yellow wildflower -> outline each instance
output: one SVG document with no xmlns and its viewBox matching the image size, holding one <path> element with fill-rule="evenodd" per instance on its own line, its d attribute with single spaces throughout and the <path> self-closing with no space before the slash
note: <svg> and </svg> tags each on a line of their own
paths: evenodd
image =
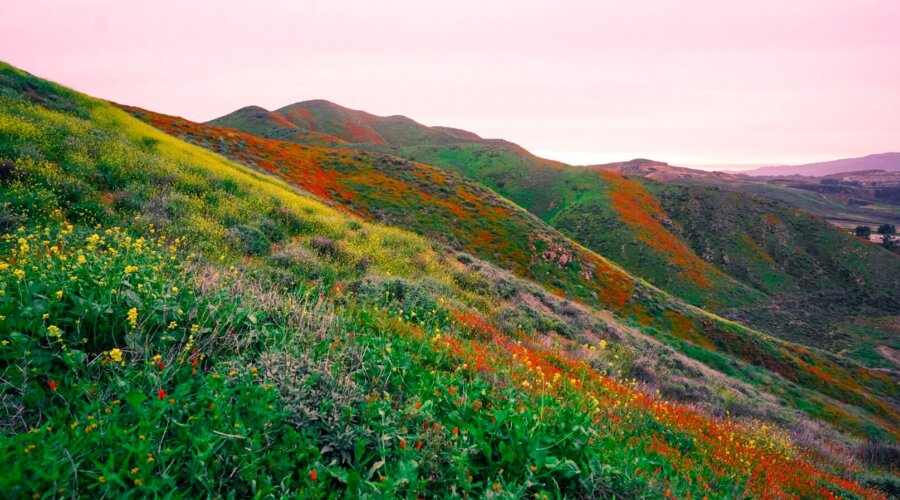
<svg viewBox="0 0 900 500">
<path fill-rule="evenodd" d="M 171 321 L 168 325 L 168 329 L 171 330 L 175 329 L 178 326 L 176 321 Z"/>
<path fill-rule="evenodd" d="M 132 328 L 136 328 L 137 324 L 138 317 L 138 313 L 137 308 L 132 308 L 127 312 L 127 317 L 128 321 Z"/>
<path fill-rule="evenodd" d="M 133 273 L 138 271 L 138 268 L 139 267 L 130 265 L 125 267 L 124 272 L 127 274 Z"/>
<path fill-rule="evenodd" d="M 112 361 L 117 362 L 121 362 L 123 358 L 123 355 L 122 351 L 118 348 L 114 348 L 109 352 L 109 356 Z"/>
<path fill-rule="evenodd" d="M 55 295 L 58 300 L 62 298 L 64 294 L 64 292 L 60 290 L 55 293 Z"/>
<path fill-rule="evenodd" d="M 87 261 L 84 255 L 79 255 L 77 258 L 77 263 L 81 265 L 85 264 Z"/>
</svg>

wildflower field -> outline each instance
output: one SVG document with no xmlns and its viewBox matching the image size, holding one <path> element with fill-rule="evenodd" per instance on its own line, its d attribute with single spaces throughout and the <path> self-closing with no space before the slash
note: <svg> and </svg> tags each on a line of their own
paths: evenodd
<svg viewBox="0 0 900 500">
<path fill-rule="evenodd" d="M 0 333 L 0 497 L 295 497 L 686 498 L 882 498 L 890 474 L 795 445 L 785 431 L 761 420 L 721 417 L 664 400 L 627 376 L 639 341 L 685 359 L 666 344 L 691 345 L 689 341 L 575 305 L 490 265 L 408 232 L 356 218 L 286 184 L 156 130 L 121 110 L 3 65 L 0 69 Z M 891 381 L 874 378 L 821 393 L 803 379 L 786 379 L 710 349 L 696 355 L 800 398 L 814 397 L 883 434 L 896 433 L 893 407 L 874 394 L 896 394 Z M 778 346 L 802 363 L 819 355 Z M 835 373 L 851 378 L 862 370 L 824 364 Z M 835 403 L 830 395 L 861 404 Z M 627 338 L 629 328 L 645 333 Z"/>
<path fill-rule="evenodd" d="M 477 184 L 431 166 L 376 153 L 316 147 L 291 140 L 268 139 L 241 132 L 129 107 L 123 109 L 160 129 L 253 168 L 276 175 L 354 215 L 416 231 L 430 239 L 459 248 L 542 285 L 551 292 L 616 312 L 682 353 L 785 400 L 792 407 L 854 433 L 878 439 L 897 435 L 897 411 L 878 399 L 897 394 L 897 382 L 881 372 L 845 363 L 835 356 L 787 344 L 700 311 L 628 274 L 624 269 L 568 239 L 541 220 Z M 611 173 L 607 176 L 616 209 L 636 227 L 641 241 L 662 243 L 668 258 L 658 261 L 658 274 L 689 282 L 724 306 L 743 311 L 764 298 L 759 292 L 735 283 L 726 286 L 727 275 L 704 263 L 657 221 L 663 209 L 640 183 Z M 579 213 L 578 220 L 600 238 L 628 241 L 631 236 L 601 223 L 604 219 Z M 676 263 L 677 272 L 667 272 L 670 260 Z M 679 288 L 682 296 L 691 296 L 690 290 Z"/>
</svg>

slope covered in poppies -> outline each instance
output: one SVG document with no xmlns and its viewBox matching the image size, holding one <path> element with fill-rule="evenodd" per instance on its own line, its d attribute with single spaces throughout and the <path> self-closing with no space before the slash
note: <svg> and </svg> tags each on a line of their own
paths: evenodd
<svg viewBox="0 0 900 500">
<path fill-rule="evenodd" d="M 111 495 L 318 495 L 342 491 L 349 495 L 491 494 L 553 496 L 565 493 L 586 496 L 880 496 L 857 481 L 882 484 L 890 479 L 846 468 L 851 461 L 841 454 L 818 456 L 789 442 L 783 433 L 763 425 L 717 418 L 652 398 L 609 372 L 627 373 L 626 357 L 654 345 L 611 319 L 566 302 L 494 268 L 412 234 L 352 218 L 283 183 L 163 134 L 108 105 L 0 65 L 0 234 L 0 357 L 4 368 L 0 452 L 6 468 L 0 486 L 9 496 L 78 494 Z M 808 398 L 820 397 L 773 376 L 768 382 Z M 752 394 L 734 380 L 722 377 L 723 386 Z M 751 370 L 734 362 L 731 371 Z"/>
<path fill-rule="evenodd" d="M 12 496 L 95 495 L 320 495 L 324 494 L 413 496 L 443 494 L 553 497 L 565 493 L 583 496 L 883 496 L 859 483 L 883 484 L 888 478 L 849 471 L 840 456 L 814 456 L 766 426 L 715 418 L 655 399 L 604 374 L 629 350 L 615 323 L 544 294 L 539 289 L 414 235 L 347 216 L 282 183 L 166 135 L 112 107 L 4 65 L 0 67 L 0 192 L 3 198 L 0 246 L 0 358 L 4 367 L 0 452 L 5 467 L 0 490 Z M 572 330 L 592 342 L 586 346 L 504 315 L 511 309 L 590 330 Z M 547 298 L 532 305 L 509 302 L 522 294 Z"/>
<path fill-rule="evenodd" d="M 898 315 L 900 307 L 888 295 L 896 286 L 900 263 L 875 249 L 865 248 L 836 229 L 817 224 L 817 237 L 809 237 L 804 216 L 790 217 L 783 230 L 793 238 L 806 240 L 787 261 L 790 269 L 781 269 L 778 262 L 758 261 L 757 272 L 792 277 L 783 289 L 768 287 L 739 267 L 721 261 L 730 257 L 741 260 L 739 253 L 721 254 L 714 260 L 706 247 L 698 247 L 698 237 L 704 241 L 719 238 L 711 226 L 694 225 L 689 234 L 658 198 L 657 183 L 635 180 L 604 170 L 568 166 L 535 157 L 520 147 L 505 141 L 482 139 L 472 133 L 440 134 L 442 127 L 426 127 L 404 118 L 406 127 L 403 134 L 390 134 L 390 125 L 403 117 L 380 117 L 321 101 L 305 101 L 274 112 L 290 122 L 291 118 L 284 110 L 301 110 L 304 117 L 300 124 L 315 131 L 320 117 L 326 125 L 321 129 L 340 134 L 337 117 L 367 127 L 369 136 L 378 135 L 379 139 L 366 142 L 362 136 L 342 135 L 343 147 L 384 152 L 451 170 L 479 182 L 516 203 L 585 246 L 618 263 L 629 272 L 693 304 L 774 335 L 811 346 L 836 346 L 835 342 L 821 342 L 822 336 L 835 336 L 849 324 L 859 324 L 869 312 L 880 318 Z M 873 346 L 891 333 L 877 323 L 856 331 L 856 337 Z M 719 215 L 721 225 L 740 228 L 746 222 L 737 212 L 726 210 Z M 764 212 L 769 205 L 766 200 L 751 198 L 744 201 L 752 212 Z M 851 272 L 833 255 L 852 254 L 859 272 Z M 844 300 L 833 284 L 850 282 L 851 301 Z M 214 123 L 247 130 L 244 124 L 222 118 Z M 857 359 L 883 367 L 883 357 L 863 356 Z M 801 300 L 785 300 L 791 292 L 802 294 Z M 855 316 L 851 304 L 859 304 L 863 308 Z M 776 205 L 778 211 L 790 211 L 790 207 Z M 729 221 L 721 220 L 724 213 L 735 218 Z M 803 279 L 820 274 L 825 279 Z M 417 132 L 405 130 L 417 125 Z"/>
<path fill-rule="evenodd" d="M 686 305 L 632 277 L 603 258 L 565 239 L 545 224 L 478 185 L 429 166 L 378 154 L 366 154 L 351 150 L 315 148 L 286 141 L 273 140 L 127 107 L 133 114 L 170 133 L 223 154 L 239 162 L 272 173 L 351 212 L 409 228 L 489 260 L 540 283 L 551 290 L 594 306 L 612 310 L 666 343 L 717 370 L 736 376 L 764 391 L 775 394 L 790 405 L 848 430 L 885 437 L 897 433 L 890 423 L 897 411 L 875 393 L 892 400 L 897 392 L 897 382 L 885 374 L 863 368 L 833 356 L 778 341 Z M 830 395 L 826 399 L 780 383 L 771 384 L 773 373 L 808 389 Z M 831 397 L 852 405 L 836 413 Z M 872 417 L 878 422 L 874 428 L 863 425 Z M 735 359 L 754 366 L 751 370 L 741 363 L 735 367 Z"/>
</svg>

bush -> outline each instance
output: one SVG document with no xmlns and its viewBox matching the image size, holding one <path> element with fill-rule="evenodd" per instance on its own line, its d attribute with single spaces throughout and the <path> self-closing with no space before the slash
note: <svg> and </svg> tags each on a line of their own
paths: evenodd
<svg viewBox="0 0 900 500">
<path fill-rule="evenodd" d="M 246 225 L 239 225 L 234 227 L 228 232 L 234 246 L 245 255 L 250 256 L 258 256 L 266 254 L 270 248 L 271 242 L 262 231 L 254 227 Z"/>
<path fill-rule="evenodd" d="M 299 216 L 292 210 L 288 208 L 279 206 L 273 209 L 269 212 L 270 217 L 281 225 L 291 235 L 302 235 L 312 233 L 315 228 L 314 226 Z"/>
<path fill-rule="evenodd" d="M 310 245 L 318 254 L 324 257 L 328 257 L 337 260 L 344 256 L 337 241 L 325 237 L 317 236 L 312 238 Z"/>
<path fill-rule="evenodd" d="M 0 160 L 0 183 L 6 183 L 11 182 L 17 179 L 22 175 L 22 171 L 11 161 L 5 160 Z"/>
<path fill-rule="evenodd" d="M 285 409 L 288 413 L 287 421 L 299 431 L 312 434 L 327 460 L 333 459 L 342 464 L 351 463 L 355 446 L 358 440 L 369 438 L 371 433 L 366 427 L 359 425 L 359 406 L 365 401 L 365 392 L 354 382 L 354 371 L 333 364 L 333 360 L 314 360 L 306 351 L 298 350 L 298 352 L 276 352 L 263 354 L 259 361 L 262 382 L 273 384 L 277 389 Z"/>
<path fill-rule="evenodd" d="M 884 443 L 870 440 L 863 443 L 857 448 L 856 455 L 865 463 L 871 466 L 880 467 L 886 469 L 900 465 L 900 445 Z"/>
<path fill-rule="evenodd" d="M 264 217 L 260 217 L 257 223 L 261 232 L 272 242 L 277 243 L 283 241 L 285 236 L 283 230 L 271 219 Z"/>
</svg>

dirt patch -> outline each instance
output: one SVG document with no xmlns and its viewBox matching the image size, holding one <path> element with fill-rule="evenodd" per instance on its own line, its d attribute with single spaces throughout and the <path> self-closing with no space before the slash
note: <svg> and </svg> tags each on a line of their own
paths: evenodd
<svg viewBox="0 0 900 500">
<path fill-rule="evenodd" d="M 882 345 L 875 348 L 878 353 L 886 359 L 893 363 L 900 370 L 900 351 L 897 350 L 885 345 Z"/>
</svg>

